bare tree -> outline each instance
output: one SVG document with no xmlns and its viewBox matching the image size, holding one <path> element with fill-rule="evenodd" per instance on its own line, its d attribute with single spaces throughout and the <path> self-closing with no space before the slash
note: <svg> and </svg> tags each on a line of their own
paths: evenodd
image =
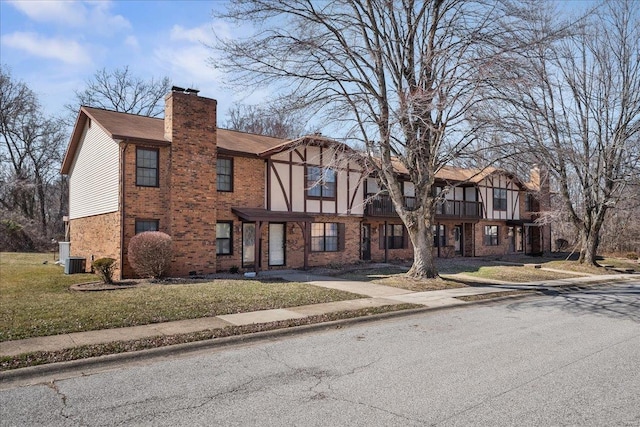
<svg viewBox="0 0 640 427">
<path fill-rule="evenodd" d="M 139 115 L 154 117 L 160 116 L 164 113 L 163 102 L 164 96 L 171 90 L 171 84 L 168 76 L 157 80 L 153 77 L 148 81 L 132 74 L 128 66 L 123 67 L 112 70 L 103 69 L 96 71 L 92 78 L 86 81 L 86 87 L 82 90 L 75 90 L 75 98 L 73 102 L 65 106 L 75 120 L 79 107 L 83 105 Z"/>
<path fill-rule="evenodd" d="M 259 30 L 251 37 L 241 40 L 219 40 L 216 47 L 222 58 L 210 61 L 233 74 L 237 85 L 272 86 L 282 94 L 281 103 L 309 108 L 334 126 L 342 126 L 348 143 L 362 147 L 366 163 L 373 169 L 388 192 L 395 208 L 406 227 L 414 249 L 413 265 L 408 274 L 417 278 L 437 276 L 432 252 L 433 240 L 432 227 L 436 206 L 432 190 L 436 173 L 454 158 L 465 155 L 474 142 L 475 129 L 465 118 L 469 109 L 481 102 L 479 91 L 493 77 L 484 71 L 497 57 L 495 50 L 517 48 L 515 37 L 509 37 L 503 18 L 511 14 L 507 2 L 463 1 L 458 0 L 392 1 L 336 0 L 317 2 L 309 0 L 236 0 L 217 18 L 254 23 Z M 405 168 L 415 188 L 416 204 L 410 208 L 405 206 L 395 163 Z"/>
<path fill-rule="evenodd" d="M 51 210 L 51 201 L 57 199 L 52 193 L 59 191 L 56 182 L 59 178 L 59 166 L 66 137 L 63 124 L 60 120 L 44 116 L 36 96 L 23 82 L 14 79 L 3 67 L 0 71 L 0 181 L 2 185 L 0 192 L 0 204 L 3 210 L 15 213 L 19 213 L 21 217 L 40 222 L 40 234 L 45 237 L 51 231 L 48 226 L 51 220 L 60 220 Z"/>
<path fill-rule="evenodd" d="M 223 126 L 229 129 L 281 138 L 292 139 L 299 137 L 305 133 L 305 125 L 301 115 L 286 108 L 277 108 L 273 106 L 236 105 L 228 110 L 229 118 Z"/>
<path fill-rule="evenodd" d="M 554 178 L 568 218 L 578 231 L 581 249 L 580 261 L 595 265 L 601 230 L 608 212 L 625 196 L 628 184 L 638 177 L 640 163 L 640 4 L 632 1 L 611 1 L 605 3 L 564 39 L 552 43 L 536 45 L 534 50 L 512 53 L 508 61 L 495 64 L 511 64 L 509 69 L 494 67 L 494 72 L 514 75 L 509 84 L 495 85 L 491 94 L 501 105 L 480 115 L 480 120 L 491 120 L 506 140 L 512 141 L 519 151 L 534 153 Z M 543 35 L 557 25 L 556 14 L 545 3 L 530 11 L 530 32 Z"/>
</svg>

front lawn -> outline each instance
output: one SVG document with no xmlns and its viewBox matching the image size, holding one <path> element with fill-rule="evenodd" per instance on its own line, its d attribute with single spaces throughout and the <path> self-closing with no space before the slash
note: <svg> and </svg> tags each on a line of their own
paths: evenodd
<svg viewBox="0 0 640 427">
<path fill-rule="evenodd" d="M 464 272 L 465 275 L 482 278 L 496 280 L 521 283 L 530 282 L 571 278 L 575 278 L 577 275 L 543 270 L 525 266 L 481 266 L 476 271 Z"/>
<path fill-rule="evenodd" d="M 456 281 L 452 281 L 440 278 L 433 279 L 417 280 L 407 277 L 406 274 L 407 269 L 402 267 L 391 266 L 371 269 L 360 269 L 341 274 L 338 277 L 345 280 L 362 281 L 371 282 L 377 284 L 405 289 L 416 292 L 439 290 L 464 287 L 464 285 Z"/>
<path fill-rule="evenodd" d="M 90 274 L 64 275 L 62 267 L 52 264 L 51 254 L 24 254 L 2 253 L 0 257 L 0 341 L 11 340 L 73 332 L 130 326 L 250 311 L 288 307 L 352 299 L 362 297 L 352 293 L 322 288 L 300 283 L 252 280 L 227 280 L 217 279 L 206 282 L 187 284 L 150 284 L 139 287 L 112 291 L 90 292 L 77 292 L 68 290 L 71 284 L 98 280 L 97 276 Z"/>
</svg>

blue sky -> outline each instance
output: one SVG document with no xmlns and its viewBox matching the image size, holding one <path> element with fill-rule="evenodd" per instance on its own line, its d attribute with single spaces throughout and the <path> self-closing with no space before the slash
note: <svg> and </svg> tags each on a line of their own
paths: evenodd
<svg viewBox="0 0 640 427">
<path fill-rule="evenodd" d="M 253 92 L 248 94 L 227 89 L 222 84 L 222 76 L 207 63 L 213 52 L 202 44 L 214 42 L 214 32 L 226 37 L 236 36 L 242 31 L 212 19 L 212 10 L 225 7 L 224 1 L 108 1 L 0 0 L 0 63 L 9 67 L 14 78 L 23 81 L 37 93 L 48 114 L 64 114 L 63 106 L 73 100 L 73 90 L 84 88 L 84 82 L 99 69 L 129 66 L 133 74 L 145 78 L 168 76 L 176 86 L 199 88 L 201 95 L 217 99 L 219 104 L 219 115 L 223 116 L 235 100 L 254 104 L 263 100 L 267 93 Z"/>
</svg>

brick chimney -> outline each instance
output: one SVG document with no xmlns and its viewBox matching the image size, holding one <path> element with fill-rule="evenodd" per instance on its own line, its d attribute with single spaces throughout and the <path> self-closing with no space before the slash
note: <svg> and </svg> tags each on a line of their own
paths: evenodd
<svg viewBox="0 0 640 427">
<path fill-rule="evenodd" d="M 542 213 L 551 211 L 551 194 L 549 178 L 549 174 L 547 170 L 535 164 L 530 171 L 530 183 L 538 192 L 539 209 Z M 542 225 L 542 241 L 541 248 L 543 252 L 551 252 L 551 229 L 549 224 Z"/>
<path fill-rule="evenodd" d="M 170 197 L 169 225 L 174 247 L 174 259 L 170 274 L 182 276 L 193 274 L 211 273 L 216 272 L 215 239 L 217 190 L 216 183 L 217 134 L 216 128 L 217 100 L 199 97 L 196 90 L 174 87 L 165 99 L 165 138 L 171 142 L 170 153 L 169 191 Z"/>
</svg>

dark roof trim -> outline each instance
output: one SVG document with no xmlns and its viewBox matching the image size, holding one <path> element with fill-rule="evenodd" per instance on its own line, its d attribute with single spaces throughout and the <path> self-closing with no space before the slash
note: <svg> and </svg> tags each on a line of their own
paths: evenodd
<svg viewBox="0 0 640 427">
<path fill-rule="evenodd" d="M 274 211 L 258 208 L 232 208 L 232 212 L 238 216 L 242 220 L 253 222 L 257 221 L 274 222 L 302 222 L 313 221 L 313 216 L 302 213 L 285 211 Z"/>
</svg>

